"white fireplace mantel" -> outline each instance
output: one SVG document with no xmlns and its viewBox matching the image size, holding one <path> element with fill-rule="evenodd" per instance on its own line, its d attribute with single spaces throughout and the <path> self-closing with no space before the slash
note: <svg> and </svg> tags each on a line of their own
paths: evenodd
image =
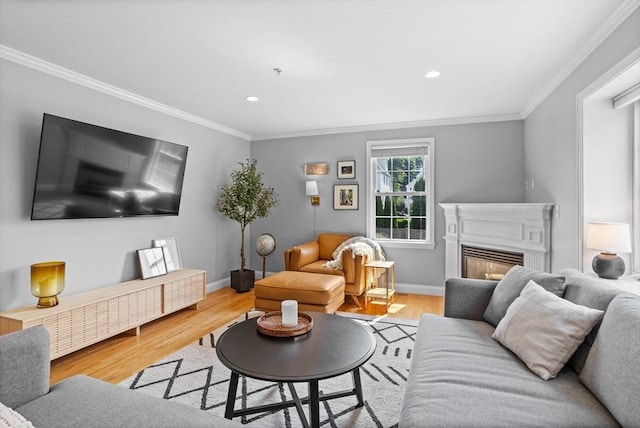
<svg viewBox="0 0 640 428">
<path fill-rule="evenodd" d="M 446 247 L 445 264 L 445 277 L 461 277 L 461 245 L 523 253 L 524 257 L 524 266 L 535 270 L 550 271 L 550 247 L 551 219 L 553 204 L 547 203 L 443 203 L 439 205 L 444 209 L 446 223 L 444 236 Z"/>
</svg>

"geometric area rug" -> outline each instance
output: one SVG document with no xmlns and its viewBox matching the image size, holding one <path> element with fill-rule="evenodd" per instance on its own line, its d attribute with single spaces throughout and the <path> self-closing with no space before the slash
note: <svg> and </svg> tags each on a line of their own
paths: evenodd
<svg viewBox="0 0 640 428">
<path fill-rule="evenodd" d="M 320 402 L 320 421 L 322 427 L 343 427 L 364 428 L 375 427 L 388 428 L 397 426 L 408 375 L 417 326 L 417 321 L 343 313 L 337 313 L 353 319 L 367 328 L 374 334 L 377 344 L 374 354 L 360 369 L 364 406 L 358 408 L 356 397 L 351 396 Z M 224 417 L 230 371 L 218 360 L 215 349 L 216 340 L 227 328 L 244 319 L 244 315 L 172 354 L 125 380 L 120 385 L 143 393 L 188 405 Z M 238 409 L 292 400 L 287 384 L 270 382 L 240 376 L 237 399 L 234 409 Z M 294 407 L 233 418 L 249 427 L 292 428 L 302 425 L 295 407 Z M 319 387 L 321 395 L 353 388 L 351 373 L 319 381 Z M 295 383 L 295 388 L 300 397 L 308 396 L 307 383 Z M 308 418 L 308 405 L 303 405 L 304 410 Z"/>
</svg>

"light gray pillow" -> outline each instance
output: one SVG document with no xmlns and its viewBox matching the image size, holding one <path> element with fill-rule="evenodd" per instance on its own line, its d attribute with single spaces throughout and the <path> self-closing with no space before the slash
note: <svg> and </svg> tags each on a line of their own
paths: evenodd
<svg viewBox="0 0 640 428">
<path fill-rule="evenodd" d="M 638 401 L 640 394 L 640 296 L 624 293 L 614 298 L 609 305 L 601 324 L 596 338 L 590 351 L 580 376 L 582 382 L 607 408 L 622 426 L 635 427 L 640 426 L 640 408 Z"/>
<path fill-rule="evenodd" d="M 514 353 L 528 366 L 530 370 L 543 379 L 547 380 L 555 377 L 605 312 L 572 303 L 547 291 L 533 281 L 529 282 L 508 309 L 506 314 L 496 328 L 492 337 Z"/>
<path fill-rule="evenodd" d="M 558 296 L 562 296 L 565 288 L 565 278 L 566 277 L 533 270 L 517 265 L 509 270 L 496 286 L 484 314 L 484 319 L 496 327 L 501 319 L 505 316 L 507 309 L 518 296 L 531 279 L 548 291 Z"/>
</svg>

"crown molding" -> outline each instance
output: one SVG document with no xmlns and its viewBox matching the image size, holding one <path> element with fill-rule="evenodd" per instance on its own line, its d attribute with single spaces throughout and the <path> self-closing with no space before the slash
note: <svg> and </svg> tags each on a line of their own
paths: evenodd
<svg viewBox="0 0 640 428">
<path fill-rule="evenodd" d="M 609 18 L 591 37 L 578 53 L 560 71 L 557 75 L 553 78 L 526 103 L 520 113 L 521 117 L 526 119 L 560 84 L 611 34 L 614 30 L 640 6 L 640 0 L 630 0 L 623 3 Z"/>
<path fill-rule="evenodd" d="M 252 137 L 251 141 L 257 141 L 288 138 L 329 135 L 347 133 L 366 132 L 390 130 L 426 127 L 468 124 L 521 120 L 523 119 L 518 112 L 508 114 L 455 118 L 438 119 L 419 121 L 357 126 L 333 128 L 311 130 L 259 135 Z"/>
<path fill-rule="evenodd" d="M 0 44 L 0 58 L 5 59 L 24 66 L 74 83 L 153 110 L 236 137 L 249 141 L 251 140 L 251 135 L 219 124 L 139 95 L 57 65 L 4 45 Z"/>
</svg>

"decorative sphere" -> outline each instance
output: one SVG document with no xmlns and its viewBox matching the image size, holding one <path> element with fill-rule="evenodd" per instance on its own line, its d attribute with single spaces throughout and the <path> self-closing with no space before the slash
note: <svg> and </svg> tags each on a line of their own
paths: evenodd
<svg viewBox="0 0 640 428">
<path fill-rule="evenodd" d="M 270 234 L 261 234 L 256 240 L 256 251 L 261 257 L 266 257 L 270 255 L 275 251 L 276 247 L 276 242 L 274 237 Z"/>
</svg>

